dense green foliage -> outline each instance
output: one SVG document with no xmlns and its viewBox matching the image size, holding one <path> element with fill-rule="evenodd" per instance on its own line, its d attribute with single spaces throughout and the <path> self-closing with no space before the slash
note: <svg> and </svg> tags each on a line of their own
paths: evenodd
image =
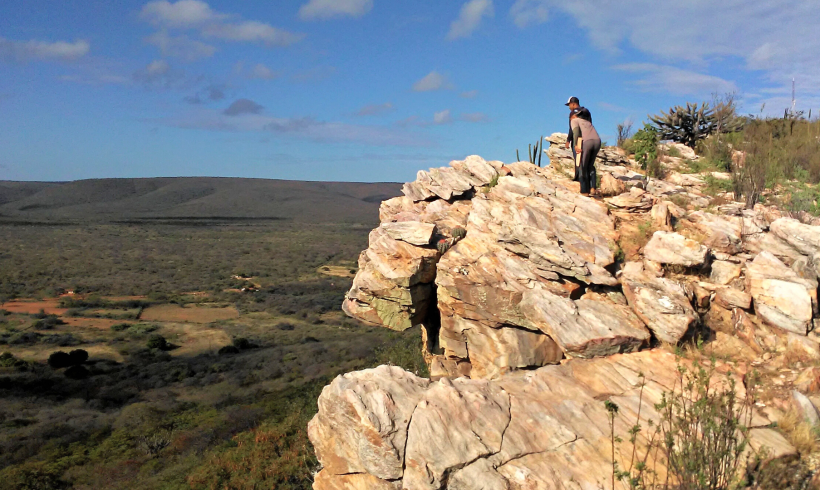
<svg viewBox="0 0 820 490">
<path fill-rule="evenodd" d="M 636 132 L 630 139 L 624 142 L 624 148 L 630 153 L 634 153 L 636 161 L 640 164 L 642 169 L 646 169 L 649 163 L 657 159 L 658 153 L 658 135 L 655 129 L 650 124 L 644 124 L 644 127 Z"/>
</svg>

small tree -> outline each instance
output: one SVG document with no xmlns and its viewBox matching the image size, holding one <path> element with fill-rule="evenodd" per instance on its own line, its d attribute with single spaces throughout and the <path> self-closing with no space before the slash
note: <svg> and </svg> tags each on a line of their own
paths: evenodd
<svg viewBox="0 0 820 490">
<path fill-rule="evenodd" d="M 149 337 L 146 345 L 150 349 L 164 350 L 168 350 L 170 346 L 165 338 L 161 335 L 157 334 L 154 334 Z"/>
<path fill-rule="evenodd" d="M 657 159 L 658 155 L 658 134 L 653 126 L 646 123 L 643 128 L 637 131 L 631 140 L 630 150 L 634 153 L 635 157 L 642 169 L 646 169 L 649 163 Z"/>
<path fill-rule="evenodd" d="M 624 144 L 630 137 L 632 133 L 632 129 L 633 123 L 629 118 L 623 122 L 617 124 L 616 130 L 617 134 L 617 146 L 624 149 Z"/>
</svg>

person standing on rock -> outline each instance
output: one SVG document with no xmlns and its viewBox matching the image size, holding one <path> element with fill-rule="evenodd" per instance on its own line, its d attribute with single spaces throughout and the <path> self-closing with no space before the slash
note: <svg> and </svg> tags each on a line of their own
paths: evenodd
<svg viewBox="0 0 820 490">
<path fill-rule="evenodd" d="M 588 109 L 580 106 L 579 98 L 572 96 L 565 105 L 569 107 L 570 111 L 570 118 L 575 110 L 578 118 L 584 119 L 592 123 L 591 114 Z M 572 151 L 575 168 L 575 175 L 572 181 L 579 181 L 579 167 L 577 163 L 578 159 L 577 157 L 576 146 L 577 140 L 574 139 L 573 132 L 570 120 L 570 126 L 567 137 L 566 148 L 570 148 Z"/>
<path fill-rule="evenodd" d="M 577 169 L 578 180 L 580 181 L 580 190 L 581 194 L 587 196 L 596 194 L 597 186 L 597 178 L 594 165 L 597 155 L 601 148 L 601 141 L 599 136 L 591 121 L 581 118 L 578 113 L 578 109 L 571 111 L 570 118 L 570 128 L 574 144 L 575 153 L 581 153 L 580 162 Z"/>
</svg>

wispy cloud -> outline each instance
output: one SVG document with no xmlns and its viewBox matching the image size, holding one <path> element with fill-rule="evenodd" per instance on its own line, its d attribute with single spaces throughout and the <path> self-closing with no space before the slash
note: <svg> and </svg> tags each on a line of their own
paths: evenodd
<svg viewBox="0 0 820 490">
<path fill-rule="evenodd" d="M 464 37 L 469 37 L 479 26 L 483 17 L 492 17 L 494 12 L 493 7 L 492 0 L 469 0 L 461 8 L 458 18 L 452 22 L 446 38 L 452 40 Z"/>
<path fill-rule="evenodd" d="M 278 118 L 264 114 L 262 109 L 256 109 L 257 103 L 250 100 L 253 105 L 248 104 L 239 114 L 228 115 L 223 111 L 217 111 L 201 107 L 180 116 L 148 120 L 144 121 L 153 124 L 188 129 L 239 132 L 257 132 L 285 138 L 296 138 L 328 143 L 339 143 L 352 142 L 376 146 L 395 146 L 428 147 L 433 143 L 426 137 L 410 131 L 378 126 L 358 125 L 332 121 L 321 121 L 309 116 L 289 118 Z"/>
<path fill-rule="evenodd" d="M 459 118 L 461 121 L 473 123 L 480 123 L 489 122 L 489 117 L 485 114 L 481 112 L 475 112 L 473 113 L 464 113 L 459 116 Z"/>
<path fill-rule="evenodd" d="M 35 60 L 48 61 L 61 61 L 66 62 L 78 60 L 88 54 L 90 47 L 90 42 L 83 40 L 77 40 L 73 42 L 61 41 L 51 42 L 39 40 L 20 41 L 12 40 L 0 37 L 0 61 L 22 62 Z"/>
<path fill-rule="evenodd" d="M 621 106 L 605 102 L 601 102 L 597 104 L 600 109 L 611 112 L 625 113 L 630 112 L 630 110 Z"/>
<path fill-rule="evenodd" d="M 227 41 L 259 43 L 268 46 L 287 46 L 303 39 L 304 35 L 275 27 L 267 23 L 253 20 L 242 20 L 239 16 L 215 11 L 205 2 L 198 0 L 180 0 L 174 3 L 164 0 L 155 0 L 144 5 L 140 13 L 140 18 L 161 29 L 196 29 L 201 36 Z M 200 41 L 176 38 L 178 43 L 185 43 L 188 50 L 193 48 L 192 44 Z M 198 45 L 198 55 L 204 53 L 207 45 Z M 160 43 L 156 42 L 158 46 L 162 49 Z"/>
<path fill-rule="evenodd" d="M 201 81 L 201 77 L 189 78 L 183 70 L 173 68 L 166 60 L 155 60 L 132 74 L 132 80 L 146 88 L 153 89 L 186 89 L 191 88 Z"/>
<path fill-rule="evenodd" d="M 452 122 L 452 118 L 449 109 L 448 109 L 435 113 L 433 117 L 433 123 L 437 125 L 446 124 Z"/>
<path fill-rule="evenodd" d="M 393 104 L 389 102 L 387 102 L 380 104 L 374 104 L 366 105 L 357 111 L 355 115 L 360 116 L 371 116 L 380 115 L 391 112 L 394 110 Z"/>
<path fill-rule="evenodd" d="M 666 92 L 677 95 L 690 95 L 707 96 L 713 93 L 722 93 L 735 92 L 739 89 L 735 83 L 719 77 L 669 66 L 649 63 L 632 63 L 613 66 L 614 69 L 628 72 L 645 74 L 642 78 L 632 83 L 646 91 Z"/>
<path fill-rule="evenodd" d="M 194 61 L 198 59 L 207 58 L 215 54 L 216 48 L 203 42 L 191 39 L 185 35 L 175 36 L 171 36 L 165 31 L 159 31 L 145 38 L 146 43 L 156 46 L 164 57 L 170 57 L 179 58 L 188 61 Z"/>
<path fill-rule="evenodd" d="M 403 127 L 424 127 L 446 125 L 458 121 L 469 123 L 481 123 L 488 122 L 489 118 L 485 114 L 480 112 L 468 113 L 462 113 L 455 117 L 450 109 L 446 109 L 434 113 L 432 119 L 424 119 L 414 115 L 396 122 L 396 126 Z"/>
<path fill-rule="evenodd" d="M 469 99 L 474 98 L 479 94 L 478 90 L 468 90 L 470 91 L 465 91 L 460 94 L 460 97 Z"/>
<path fill-rule="evenodd" d="M 321 20 L 342 17 L 361 17 L 370 11 L 373 6 L 373 0 L 311 0 L 299 8 L 299 17 L 304 20 Z"/>
<path fill-rule="evenodd" d="M 198 92 L 193 95 L 184 97 L 183 100 L 190 104 L 202 104 L 208 102 L 220 101 L 226 98 L 226 87 L 223 85 L 210 85 L 203 90 Z"/>
<path fill-rule="evenodd" d="M 547 21 L 549 17 L 548 2 L 541 0 L 516 0 L 510 10 L 510 16 L 515 24 L 520 28 L 524 28 L 530 25 L 543 23 Z"/>
<path fill-rule="evenodd" d="M 279 75 L 275 72 L 263 64 L 259 63 L 252 68 L 248 74 L 248 77 L 254 79 L 260 79 L 269 80 L 277 78 Z"/>
<path fill-rule="evenodd" d="M 433 91 L 454 88 L 447 78 L 436 71 L 433 71 L 414 83 L 412 90 L 418 92 Z"/>
</svg>

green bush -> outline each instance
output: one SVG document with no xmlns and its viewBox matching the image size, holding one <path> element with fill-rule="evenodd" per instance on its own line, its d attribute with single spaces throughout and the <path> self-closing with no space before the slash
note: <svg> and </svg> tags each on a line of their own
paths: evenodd
<svg viewBox="0 0 820 490">
<path fill-rule="evenodd" d="M 625 142 L 625 149 L 629 152 L 634 154 L 636 160 L 640 165 L 642 169 L 646 169 L 649 163 L 657 159 L 658 155 L 658 135 L 654 127 L 648 124 L 644 124 L 644 127 L 636 132 L 633 137 Z"/>
<path fill-rule="evenodd" d="M 160 351 L 168 350 L 170 346 L 165 338 L 161 335 L 157 334 L 152 334 L 148 339 L 146 344 L 147 348 L 151 349 L 162 350 Z"/>
</svg>

